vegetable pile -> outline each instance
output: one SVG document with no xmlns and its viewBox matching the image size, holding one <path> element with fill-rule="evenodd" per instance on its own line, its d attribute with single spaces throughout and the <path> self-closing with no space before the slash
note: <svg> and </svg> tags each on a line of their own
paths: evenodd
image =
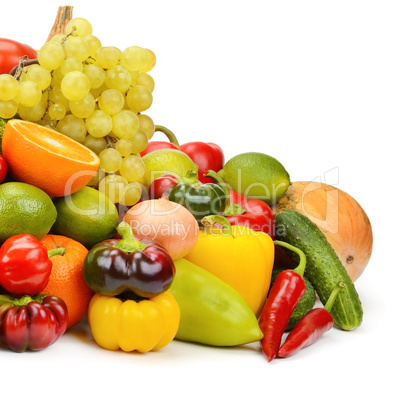
<svg viewBox="0 0 402 402">
<path fill-rule="evenodd" d="M 167 347 L 174 339 L 219 347 L 233 347 L 257 341 L 268 362 L 287 357 L 312 344 L 333 327 L 345 331 L 355 331 L 363 322 L 363 310 L 355 284 L 367 265 L 372 251 L 373 237 L 369 220 L 361 206 L 348 194 L 324 183 L 291 181 L 289 173 L 280 161 L 262 152 L 244 152 L 225 161 L 224 148 L 217 144 L 198 141 L 180 144 L 175 134 L 143 113 L 153 102 L 152 92 L 155 84 L 149 73 L 155 65 L 156 57 L 149 49 L 133 46 L 123 50 L 103 44 L 92 32 L 92 25 L 84 18 L 72 18 L 72 7 L 61 7 L 52 33 L 37 53 L 28 46 L 0 38 L 0 130 L 4 137 L 0 167 L 0 189 L 12 183 L 28 185 L 43 194 L 58 214 L 44 235 L 52 234 L 79 242 L 83 249 L 79 263 L 80 277 L 92 298 L 79 307 L 87 312 L 88 325 L 95 342 L 104 349 L 143 353 Z M 17 217 L 11 226 L 5 216 L 10 200 L 0 200 L 0 218 L 4 225 L 0 247 L 0 346 L 19 352 L 44 349 L 58 340 L 69 327 L 68 306 L 59 295 L 42 293 L 51 281 L 52 259 L 65 255 L 67 249 L 56 246 L 49 251 L 40 242 L 43 236 L 25 229 Z M 32 161 L 28 175 L 17 146 L 17 137 L 29 156 L 41 147 L 41 161 Z M 24 212 L 32 214 L 40 207 L 33 195 Z M 168 141 L 150 141 L 157 131 L 166 134 Z M 47 162 L 54 166 L 53 174 L 45 177 L 42 171 Z M 311 211 L 326 211 L 327 216 L 318 221 Z M 68 282 L 63 287 L 70 287 L 79 304 L 79 291 Z M 331 203 L 334 193 L 341 200 L 334 209 Z M 72 173 L 61 175 L 64 166 L 72 169 Z M 319 189 L 319 196 L 310 195 Z"/>
</svg>

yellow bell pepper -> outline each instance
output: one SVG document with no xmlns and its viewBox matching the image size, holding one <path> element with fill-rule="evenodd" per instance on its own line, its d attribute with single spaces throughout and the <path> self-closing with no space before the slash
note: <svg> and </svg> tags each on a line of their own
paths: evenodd
<svg viewBox="0 0 402 402">
<path fill-rule="evenodd" d="M 173 295 L 169 291 L 165 292 L 149 299 L 139 301 L 129 300 L 124 301 L 118 298 L 94 294 L 90 302 L 88 310 L 88 322 L 94 339 L 99 346 L 109 350 L 122 350 L 128 352 L 135 350 L 142 353 L 163 348 L 172 341 L 178 330 L 180 318 L 180 308 Z"/>
<path fill-rule="evenodd" d="M 222 216 L 208 216 L 201 221 L 206 226 L 199 231 L 198 241 L 194 247 L 184 258 L 189 261 L 210 272 L 231 286 L 243 297 L 257 317 L 261 312 L 269 290 L 274 260 L 274 244 L 270 236 L 263 232 L 258 232 L 243 226 L 231 226 L 227 219 Z M 212 226 L 216 222 L 220 223 L 224 228 Z"/>
</svg>

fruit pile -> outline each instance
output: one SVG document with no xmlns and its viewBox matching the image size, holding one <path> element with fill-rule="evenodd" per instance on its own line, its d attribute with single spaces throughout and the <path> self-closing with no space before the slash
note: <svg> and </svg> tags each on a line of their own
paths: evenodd
<svg viewBox="0 0 402 402">
<path fill-rule="evenodd" d="M 268 361 L 278 357 L 286 357 L 311 344 L 334 326 L 345 331 L 356 330 L 362 323 L 363 309 L 354 283 L 367 266 L 372 250 L 373 239 L 370 222 L 361 206 L 349 195 L 336 188 L 315 182 L 291 182 L 289 174 L 280 161 L 261 152 L 245 152 L 225 161 L 223 149 L 216 144 L 199 141 L 180 145 L 172 132 L 163 126 L 156 126 L 148 116 L 142 114 L 152 103 L 153 79 L 147 74 L 156 62 L 152 51 L 134 46 L 121 51 L 117 48 L 101 46 L 87 19 L 75 18 L 64 22 L 63 30 L 40 48 L 35 61 L 27 60 L 24 53 L 15 69 L 0 75 L 0 109 L 2 138 L 0 160 L 0 345 L 19 352 L 44 349 L 59 339 L 67 329 L 87 318 L 94 341 L 104 349 L 145 352 L 166 347 L 173 339 L 217 346 L 234 346 L 258 341 Z M 155 131 L 163 131 L 170 141 L 150 141 Z"/>
</svg>

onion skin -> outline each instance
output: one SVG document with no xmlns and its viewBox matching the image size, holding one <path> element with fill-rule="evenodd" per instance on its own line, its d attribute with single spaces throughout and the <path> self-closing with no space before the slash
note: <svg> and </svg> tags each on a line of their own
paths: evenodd
<svg viewBox="0 0 402 402">
<path fill-rule="evenodd" d="M 198 241 L 199 226 L 195 218 L 186 208 L 181 205 L 171 201 L 170 202 L 166 196 L 158 199 L 142 201 L 136 204 L 128 210 L 123 219 L 126 222 L 130 225 L 135 236 L 148 237 L 160 243 L 168 252 L 173 260 L 181 258 L 188 254 Z"/>
<path fill-rule="evenodd" d="M 345 192 L 333 186 L 318 182 L 297 181 L 291 184 L 285 194 L 278 202 L 273 210 L 274 214 L 286 209 L 291 209 L 299 211 L 317 225 L 329 242 L 341 261 L 353 282 L 359 278 L 365 269 L 371 257 L 373 245 L 373 236 L 371 224 L 367 215 L 355 199 Z"/>
</svg>

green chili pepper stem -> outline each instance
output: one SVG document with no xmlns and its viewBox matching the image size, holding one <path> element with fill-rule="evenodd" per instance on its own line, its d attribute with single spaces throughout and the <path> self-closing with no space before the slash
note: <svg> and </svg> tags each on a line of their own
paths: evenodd
<svg viewBox="0 0 402 402">
<path fill-rule="evenodd" d="M 230 194 L 227 185 L 224 181 L 216 172 L 212 170 L 208 170 L 207 174 L 205 174 L 205 177 L 209 177 L 213 179 L 215 183 L 221 186 L 225 193 L 226 201 L 226 206 L 222 216 L 242 215 L 246 210 L 243 208 L 238 204 L 232 204 L 230 200 Z"/>
<path fill-rule="evenodd" d="M 204 217 L 203 217 L 201 221 L 201 224 L 208 227 L 208 226 L 212 226 L 216 223 L 218 223 L 223 226 L 222 227 L 222 233 L 226 235 L 232 235 L 233 237 L 231 225 L 228 219 L 225 217 L 221 215 L 209 215 Z"/>
<path fill-rule="evenodd" d="M 121 250 L 129 253 L 144 250 L 147 246 L 136 239 L 130 225 L 126 222 L 122 221 L 117 227 L 117 232 L 121 235 L 122 239 L 117 243 L 113 247 L 117 248 Z"/>
<path fill-rule="evenodd" d="M 172 131 L 165 127 L 161 125 L 155 125 L 155 130 L 153 131 L 157 132 L 158 131 L 164 133 L 171 143 L 177 146 L 177 147 L 181 147 L 180 146 L 176 137 Z"/>
<path fill-rule="evenodd" d="M 345 288 L 346 284 L 342 281 L 340 281 L 334 288 L 331 293 L 324 307 L 325 310 L 330 311 L 335 301 L 338 294 L 341 289 Z"/>
<path fill-rule="evenodd" d="M 66 249 L 64 247 L 60 247 L 58 248 L 52 249 L 48 251 L 48 257 L 49 259 L 54 256 L 57 255 L 62 255 L 62 256 L 66 253 Z"/>
<path fill-rule="evenodd" d="M 293 271 L 297 273 L 301 276 L 303 277 L 306 265 L 306 256 L 304 252 L 298 248 L 288 243 L 282 241 L 276 240 L 275 239 L 274 244 L 288 249 L 296 253 L 299 257 L 299 264 Z"/>
</svg>

